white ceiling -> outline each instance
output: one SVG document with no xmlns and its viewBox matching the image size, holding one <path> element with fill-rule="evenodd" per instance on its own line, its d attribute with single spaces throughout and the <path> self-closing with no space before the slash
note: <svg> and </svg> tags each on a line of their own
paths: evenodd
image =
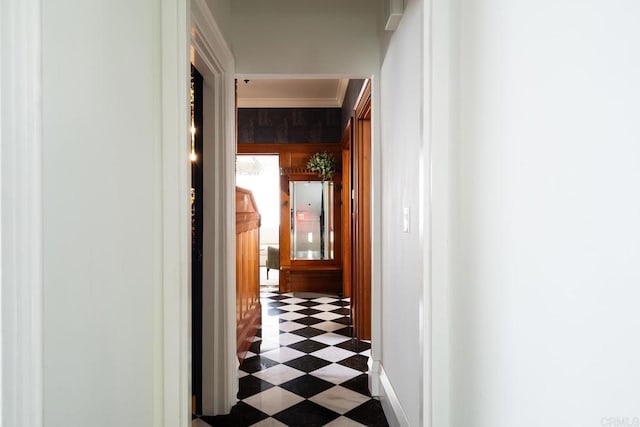
<svg viewBox="0 0 640 427">
<path fill-rule="evenodd" d="M 250 79 L 246 84 L 244 79 L 238 79 L 237 91 L 239 108 L 259 108 L 278 107 L 283 108 L 288 107 L 292 108 L 317 107 L 341 107 L 349 80 L 345 79 Z"/>
</svg>

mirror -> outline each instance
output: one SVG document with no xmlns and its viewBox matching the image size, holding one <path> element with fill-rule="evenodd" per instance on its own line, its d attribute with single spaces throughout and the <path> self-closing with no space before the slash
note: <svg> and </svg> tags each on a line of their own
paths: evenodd
<svg viewBox="0 0 640 427">
<path fill-rule="evenodd" d="M 334 260 L 334 220 L 333 216 L 334 184 L 328 181 L 289 181 L 291 208 L 291 260 Z"/>
</svg>

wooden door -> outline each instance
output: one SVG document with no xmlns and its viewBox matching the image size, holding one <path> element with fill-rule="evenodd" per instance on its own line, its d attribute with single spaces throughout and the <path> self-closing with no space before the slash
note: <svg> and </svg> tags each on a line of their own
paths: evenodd
<svg viewBox="0 0 640 427">
<path fill-rule="evenodd" d="M 352 217 L 353 219 L 352 226 L 352 313 L 355 336 L 360 339 L 371 340 L 371 91 L 370 82 L 367 81 L 365 89 L 356 107 L 354 136 L 352 153 L 353 159 L 353 187 L 354 197 Z"/>
</svg>

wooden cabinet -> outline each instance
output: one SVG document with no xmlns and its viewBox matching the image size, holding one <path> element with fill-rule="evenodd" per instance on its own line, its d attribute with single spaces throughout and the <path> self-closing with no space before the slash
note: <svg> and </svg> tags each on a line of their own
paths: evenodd
<svg viewBox="0 0 640 427">
<path fill-rule="evenodd" d="M 283 168 L 282 172 L 281 187 L 280 292 L 304 292 L 327 293 L 339 295 L 343 293 L 342 278 L 342 263 L 341 176 L 339 172 L 335 173 L 331 181 L 322 182 L 317 175 L 300 168 L 292 169 Z"/>
</svg>

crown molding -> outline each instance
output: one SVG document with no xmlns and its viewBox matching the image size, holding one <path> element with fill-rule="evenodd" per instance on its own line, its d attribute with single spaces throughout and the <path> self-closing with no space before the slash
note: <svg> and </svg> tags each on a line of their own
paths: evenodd
<svg viewBox="0 0 640 427">
<path fill-rule="evenodd" d="M 237 103 L 238 108 L 341 108 L 343 103 L 348 85 L 349 79 L 344 78 L 338 80 L 335 96 L 331 97 L 315 98 L 281 97 L 283 98 L 270 97 L 268 98 L 252 98 L 248 97 L 242 98 L 238 98 Z"/>
</svg>

